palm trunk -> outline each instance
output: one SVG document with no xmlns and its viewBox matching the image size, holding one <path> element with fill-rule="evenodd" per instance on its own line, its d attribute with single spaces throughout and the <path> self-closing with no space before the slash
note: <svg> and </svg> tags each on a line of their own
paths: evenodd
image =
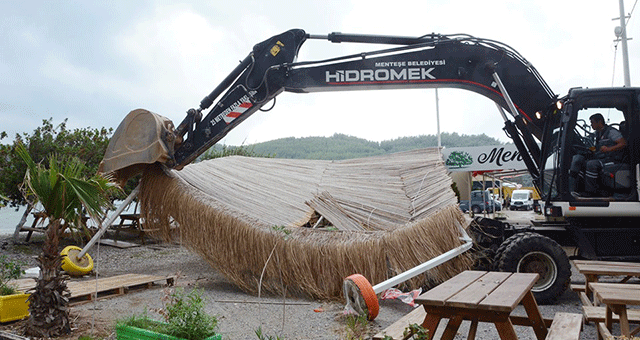
<svg viewBox="0 0 640 340">
<path fill-rule="evenodd" d="M 69 312 L 69 298 L 70 294 L 65 281 L 65 277 L 60 274 L 60 267 L 62 258 L 59 252 L 59 241 L 62 232 L 61 227 L 61 219 L 56 220 L 51 220 L 47 228 L 45 240 L 43 247 L 43 252 L 38 258 L 40 270 L 40 274 L 36 284 L 35 290 L 29 298 L 30 306 L 29 305 L 30 317 L 25 327 L 25 332 L 27 335 L 48 338 L 70 333 Z"/>
</svg>

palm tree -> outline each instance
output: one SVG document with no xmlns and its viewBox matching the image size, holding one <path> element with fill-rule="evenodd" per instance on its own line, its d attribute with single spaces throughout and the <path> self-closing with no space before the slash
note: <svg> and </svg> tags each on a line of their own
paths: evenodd
<svg viewBox="0 0 640 340">
<path fill-rule="evenodd" d="M 69 158 L 59 161 L 55 155 L 50 155 L 48 168 L 34 162 L 21 143 L 16 149 L 21 158 L 26 162 L 28 167 L 23 184 L 23 192 L 27 201 L 34 203 L 39 202 L 48 221 L 42 253 L 38 258 L 40 272 L 35 289 L 29 299 L 30 317 L 25 327 L 26 335 L 48 338 L 65 334 L 70 331 L 69 316 L 69 292 L 65 281 L 66 277 L 61 274 L 60 267 L 62 258 L 59 252 L 59 240 L 68 226 L 82 226 L 83 209 L 91 217 L 98 221 L 103 209 L 111 205 L 108 194 L 116 185 L 103 177 L 97 175 L 88 180 L 81 178 L 81 172 L 84 166 L 78 158 Z"/>
</svg>

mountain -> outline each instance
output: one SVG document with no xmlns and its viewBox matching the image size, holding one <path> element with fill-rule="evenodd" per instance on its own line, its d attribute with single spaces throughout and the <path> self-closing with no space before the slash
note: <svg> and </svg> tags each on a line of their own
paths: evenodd
<svg viewBox="0 0 640 340">
<path fill-rule="evenodd" d="M 410 137 L 404 137 L 380 142 L 376 142 L 342 134 L 335 134 L 330 137 L 307 137 L 297 138 L 293 137 L 283 138 L 261 143 L 238 146 L 216 145 L 206 152 L 202 158 L 206 159 L 218 157 L 222 155 L 238 154 L 252 156 L 265 156 L 294 159 L 315 159 L 332 160 L 358 158 L 393 153 L 421 148 L 437 147 L 437 137 L 433 135 L 425 135 Z M 441 133 L 441 146 L 446 147 L 465 147 L 495 145 L 504 145 L 500 141 L 484 134 L 478 135 L 462 135 L 455 133 Z"/>
</svg>

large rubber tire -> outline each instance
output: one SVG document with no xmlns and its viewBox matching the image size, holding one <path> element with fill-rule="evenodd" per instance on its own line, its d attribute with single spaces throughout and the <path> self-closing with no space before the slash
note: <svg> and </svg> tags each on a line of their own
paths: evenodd
<svg viewBox="0 0 640 340">
<path fill-rule="evenodd" d="M 372 321 L 376 318 L 379 312 L 379 302 L 371 284 L 362 274 L 353 274 L 346 278 L 343 283 L 343 292 L 348 305 L 356 312 L 360 315 L 366 316 L 368 320 Z"/>
<path fill-rule="evenodd" d="M 511 236 L 504 241 L 503 241 L 495 252 L 493 260 L 493 265 L 492 270 L 497 271 L 501 270 L 499 268 L 500 261 L 501 263 L 502 256 L 505 250 L 514 240 L 522 238 L 525 234 L 526 233 L 518 233 Z"/>
<path fill-rule="evenodd" d="M 82 258 L 78 259 L 77 256 L 83 249 L 76 246 L 67 246 L 62 250 L 61 254 L 62 258 L 61 267 L 65 272 L 72 276 L 81 276 L 85 275 L 89 273 L 93 270 L 94 266 L 93 260 L 89 254 L 85 254 Z"/>
<path fill-rule="evenodd" d="M 479 206 L 475 205 L 472 208 L 472 210 L 474 214 L 478 214 L 482 212 L 481 208 Z"/>
<path fill-rule="evenodd" d="M 539 304 L 548 304 L 552 303 L 566 291 L 570 283 L 571 271 L 571 266 L 567 255 L 557 242 L 549 238 L 535 233 L 527 232 L 513 235 L 501 254 L 495 255 L 500 257 L 498 260 L 498 270 L 508 272 L 522 272 L 537 273 L 541 276 L 531 290 Z"/>
</svg>

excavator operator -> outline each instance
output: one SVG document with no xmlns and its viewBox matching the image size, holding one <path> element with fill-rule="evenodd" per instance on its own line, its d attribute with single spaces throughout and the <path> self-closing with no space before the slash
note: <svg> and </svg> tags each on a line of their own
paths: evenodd
<svg viewBox="0 0 640 340">
<path fill-rule="evenodd" d="M 601 174 L 606 163 L 619 163 L 623 161 L 624 155 L 624 149 L 627 143 L 621 132 L 606 123 L 602 114 L 597 113 L 590 116 L 591 127 L 596 131 L 595 149 L 595 153 L 588 158 L 585 164 L 585 157 L 581 155 L 576 155 L 572 161 L 570 174 L 574 179 L 584 165 L 585 170 L 584 187 L 584 193 L 573 193 L 574 196 L 593 197 L 599 195 L 599 190 L 598 181 Z M 572 187 L 571 190 L 576 189 Z"/>
</svg>

